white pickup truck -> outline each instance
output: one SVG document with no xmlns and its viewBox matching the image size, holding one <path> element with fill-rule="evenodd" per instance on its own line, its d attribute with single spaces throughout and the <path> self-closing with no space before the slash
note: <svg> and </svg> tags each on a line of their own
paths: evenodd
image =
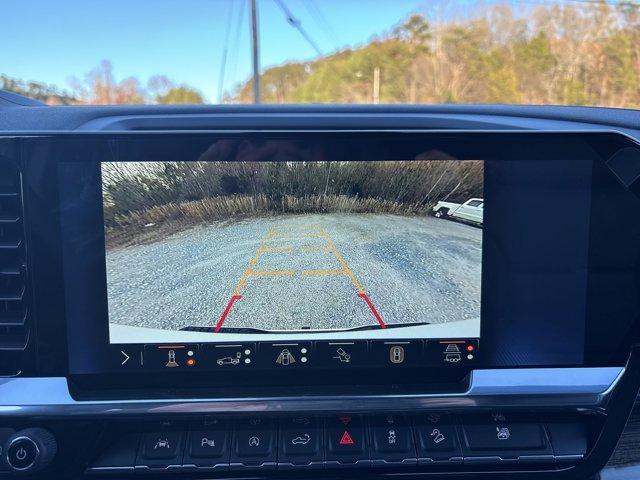
<svg viewBox="0 0 640 480">
<path fill-rule="evenodd" d="M 436 204 L 433 208 L 434 216 L 438 218 L 443 218 L 450 217 L 458 219 L 480 225 L 483 225 L 483 204 L 484 202 L 482 198 L 472 198 L 461 204 L 441 201 Z"/>
</svg>

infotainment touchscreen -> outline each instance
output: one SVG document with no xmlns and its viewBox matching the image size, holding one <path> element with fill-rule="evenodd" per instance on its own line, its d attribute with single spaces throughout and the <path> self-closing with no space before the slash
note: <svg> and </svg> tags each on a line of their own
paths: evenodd
<svg viewBox="0 0 640 480">
<path fill-rule="evenodd" d="M 638 197 L 620 181 L 618 150 L 626 153 L 629 142 L 619 135 L 515 132 L 200 132 L 163 134 L 142 132 L 31 140 L 24 156 L 34 159 L 25 177 L 37 195 L 30 196 L 31 233 L 43 250 L 30 249 L 40 268 L 56 271 L 46 278 L 64 278 L 64 283 L 38 282 L 36 289 L 51 291 L 41 318 L 63 318 L 71 372 L 75 375 L 164 372 L 173 378 L 189 372 L 195 383 L 234 384 L 236 375 L 246 375 L 246 384 L 354 383 L 353 368 L 369 382 L 441 381 L 463 377 L 473 368 L 531 366 L 607 365 L 617 342 L 625 341 L 637 299 Z M 164 382 L 167 377 L 153 376 L 148 381 Z"/>
<path fill-rule="evenodd" d="M 478 160 L 456 161 L 436 159 L 420 161 L 116 162 L 101 162 L 101 176 L 110 343 L 148 344 L 178 342 L 239 342 L 268 340 L 479 338 L 480 320 L 483 219 L 483 162 Z M 336 348 L 335 355 L 349 361 L 348 348 Z M 459 358 L 460 348 L 452 342 L 450 359 Z M 295 362 L 294 353 L 284 353 L 280 362 Z"/>
</svg>

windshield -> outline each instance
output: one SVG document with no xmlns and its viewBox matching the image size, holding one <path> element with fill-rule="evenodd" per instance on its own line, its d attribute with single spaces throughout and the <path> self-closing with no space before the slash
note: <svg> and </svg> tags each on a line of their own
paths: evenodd
<svg viewBox="0 0 640 480">
<path fill-rule="evenodd" d="M 637 108 L 640 104 L 640 5 L 634 2 L 585 0 L 562 2 L 530 1 L 486 2 L 481 5 L 469 1 L 363 0 L 160 0 L 133 2 L 126 0 L 64 0 L 60 2 L 10 0 L 2 5 L 4 48 L 0 49 L 0 87 L 50 104 L 157 104 L 286 103 L 404 104 L 479 103 L 581 105 Z"/>
</svg>

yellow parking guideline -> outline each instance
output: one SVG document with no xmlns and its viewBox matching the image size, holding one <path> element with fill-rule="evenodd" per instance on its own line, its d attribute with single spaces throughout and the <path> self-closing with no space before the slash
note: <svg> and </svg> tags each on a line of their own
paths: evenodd
<svg viewBox="0 0 640 480">
<path fill-rule="evenodd" d="M 361 294 L 365 293 L 364 289 L 349 267 L 345 260 L 337 249 L 331 238 L 324 229 L 320 229 L 321 231 L 321 236 L 325 239 L 330 250 L 334 255 L 340 263 L 342 267 L 344 272 L 350 279 L 359 293 Z"/>
<path fill-rule="evenodd" d="M 294 250 L 294 248 L 290 246 L 285 246 L 277 247 L 267 246 L 263 248 L 263 253 L 292 253 Z"/>
<path fill-rule="evenodd" d="M 366 292 L 327 232 L 321 226 L 303 225 L 297 229 L 309 231 L 292 237 L 282 232 L 284 230 L 291 233 L 294 227 L 282 225 L 280 226 L 272 226 L 261 240 L 259 246 L 234 290 L 234 295 L 240 295 L 250 276 L 296 276 L 296 270 L 254 270 L 262 254 L 267 253 L 291 253 L 297 250 L 304 252 L 331 252 L 341 265 L 342 269 L 318 269 L 304 270 L 300 273 L 304 276 L 330 276 L 347 275 L 360 295 Z M 277 238 L 317 238 L 325 240 L 325 245 L 304 245 L 296 249 L 290 246 L 274 246 L 266 244 L 269 240 Z"/>
<path fill-rule="evenodd" d="M 321 276 L 328 275 L 326 276 L 335 275 L 340 275 L 344 274 L 344 271 L 340 269 L 326 270 L 318 269 L 320 270 L 304 270 L 302 271 L 302 275 L 314 276 Z"/>
<path fill-rule="evenodd" d="M 292 270 L 267 270 L 263 271 L 252 271 L 249 276 L 295 276 L 296 272 Z"/>
<path fill-rule="evenodd" d="M 262 238 L 256 252 L 250 262 L 235 288 L 234 293 L 235 296 L 241 295 L 241 292 L 246 283 L 248 279 L 253 273 L 253 269 L 256 265 L 260 257 L 266 250 L 268 248 L 265 242 L 270 238 L 274 231 L 274 226 L 268 230 L 266 235 Z"/>
</svg>

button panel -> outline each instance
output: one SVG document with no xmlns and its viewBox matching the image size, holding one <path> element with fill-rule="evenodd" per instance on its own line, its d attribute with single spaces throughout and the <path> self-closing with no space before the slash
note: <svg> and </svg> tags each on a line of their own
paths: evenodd
<svg viewBox="0 0 640 480">
<path fill-rule="evenodd" d="M 136 371 L 142 369 L 153 371 L 178 372 L 190 370 L 211 371 L 263 370 L 342 369 L 387 367 L 391 368 L 446 367 L 472 366 L 478 361 L 479 339 L 426 340 L 406 339 L 386 339 L 382 340 L 336 340 L 265 342 L 160 344 L 111 344 L 110 363 L 113 371 Z"/>
<path fill-rule="evenodd" d="M 192 466 L 196 469 L 219 470 L 228 470 L 230 461 L 230 451 L 231 435 L 229 422 L 217 419 L 208 420 L 192 425 L 188 435 L 187 443 L 185 448 L 183 464 Z"/>
<path fill-rule="evenodd" d="M 364 421 L 363 417 L 358 415 L 344 414 L 340 414 L 331 416 L 325 419 L 325 437 L 327 446 L 325 459 L 327 468 L 369 465 L 370 461 L 368 443 Z"/>
<path fill-rule="evenodd" d="M 277 432 L 276 425 L 273 420 L 260 417 L 251 417 L 246 419 L 236 422 L 233 437 L 233 444 L 231 454 L 230 465 L 231 469 L 259 468 L 263 469 L 276 468 L 277 452 L 276 442 Z"/>
<path fill-rule="evenodd" d="M 321 419 L 303 416 L 299 416 L 280 420 L 279 442 L 278 463 L 278 469 L 309 468 L 319 468 L 323 467 L 324 453 L 323 431 Z"/>
<path fill-rule="evenodd" d="M 416 451 L 411 424 L 405 416 L 394 414 L 377 416 L 372 418 L 370 424 L 370 431 L 372 440 L 371 455 L 373 465 L 388 466 L 399 464 L 410 465 L 415 465 L 417 461 Z"/>
<path fill-rule="evenodd" d="M 457 432 L 456 425 L 451 417 L 447 415 L 435 414 L 430 414 L 416 417 L 414 421 L 416 439 L 418 454 L 418 463 L 446 462 L 457 463 L 461 463 L 463 459 Z"/>
<path fill-rule="evenodd" d="M 466 463 L 484 463 L 491 458 L 493 462 L 506 463 L 545 463 L 554 460 L 554 453 L 547 435 L 546 430 L 540 422 L 536 422 L 529 418 L 498 412 L 492 412 L 491 414 L 481 415 L 468 415 L 461 418 L 463 456 Z"/>
<path fill-rule="evenodd" d="M 118 433 L 110 443 L 105 443 L 101 452 L 87 470 L 93 474 L 110 473 L 174 471 L 301 469 L 420 467 L 506 465 L 514 468 L 531 468 L 532 464 L 549 468 L 565 466 L 582 458 L 587 452 L 587 435 L 585 426 L 562 419 L 562 423 L 544 423 L 534 416 L 519 418 L 496 413 L 484 415 L 451 415 L 436 413 L 408 416 L 394 413 L 365 416 L 346 413 L 321 417 L 304 415 L 274 418 L 258 416 L 238 419 L 215 418 L 196 423 L 157 425 L 145 433 Z M 14 450 L 21 446 L 16 444 L 5 453 L 18 458 Z M 29 456 L 26 445 L 18 460 Z"/>
</svg>

